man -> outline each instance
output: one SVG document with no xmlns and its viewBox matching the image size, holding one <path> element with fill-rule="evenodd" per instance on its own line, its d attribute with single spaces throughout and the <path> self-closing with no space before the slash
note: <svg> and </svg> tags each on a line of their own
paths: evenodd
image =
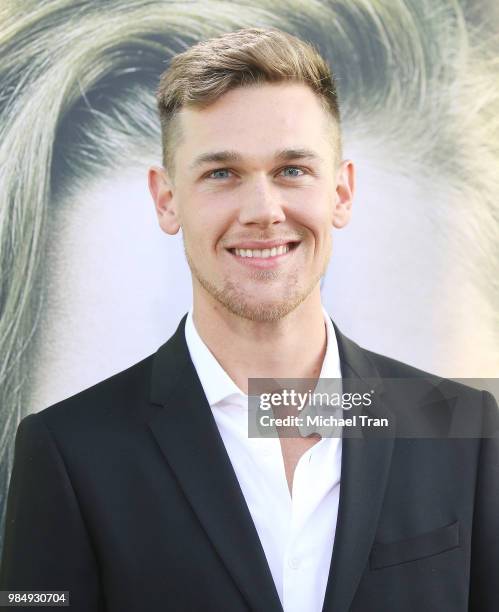
<svg viewBox="0 0 499 612">
<path fill-rule="evenodd" d="M 24 419 L 19 427 L 9 496 L 0 586 L 4 590 L 65 590 L 73 610 L 256 610 L 269 611 L 494 610 L 499 602 L 495 578 L 499 569 L 499 495 L 495 478 L 499 464 L 497 437 L 477 437 L 496 410 L 492 396 L 448 382 L 427 381 L 422 372 L 360 348 L 341 334 L 321 308 L 320 283 L 331 254 L 331 228 L 343 228 L 349 221 L 355 184 L 353 162 L 341 158 L 340 121 L 334 81 L 324 60 L 307 44 L 277 30 L 246 29 L 206 41 L 177 56 L 161 79 L 158 94 L 164 149 L 163 167 L 149 170 L 149 184 L 161 228 L 170 235 L 182 231 L 193 287 L 193 307 L 170 340 L 154 354 L 129 369 L 65 401 Z M 322 437 L 315 435 L 260 439 L 247 437 L 248 378 L 297 379 L 340 378 L 346 388 L 372 381 L 381 400 L 366 412 L 391 421 L 391 435 L 380 437 L 363 430 L 360 436 Z M 443 415 L 466 415 L 469 437 L 436 439 Z M 425 402 L 398 394 L 391 379 L 415 379 Z M 409 421 L 412 438 L 395 438 L 396 428 Z M 426 439 L 414 439 L 425 424 Z"/>
<path fill-rule="evenodd" d="M 21 3 L 3 3 L 0 21 L 0 113 L 2 176 L 0 195 L 0 277 L 2 281 L 0 323 L 0 534 L 3 530 L 8 482 L 12 468 L 15 433 L 20 420 L 123 370 L 154 351 L 173 332 L 192 299 L 189 273 L 180 239 L 168 240 L 157 230 L 144 173 L 160 158 L 160 132 L 154 90 L 168 60 L 187 45 L 247 25 L 274 25 L 312 41 L 333 63 L 341 86 L 342 118 L 346 156 L 355 159 L 357 168 L 355 222 L 337 235 L 335 255 L 321 284 L 323 304 L 347 334 L 373 350 L 447 377 L 495 377 L 499 367 L 499 286 L 489 281 L 499 276 L 497 174 L 499 156 L 499 91 L 496 82 L 497 37 L 477 26 L 481 20 L 493 27 L 490 13 L 453 0 L 369 0 L 296 0 L 292 5 L 265 0 L 193 0 L 185 4 L 169 0 L 109 0 L 105 3 L 25 0 Z M 431 309 L 431 317 L 416 316 Z"/>
</svg>

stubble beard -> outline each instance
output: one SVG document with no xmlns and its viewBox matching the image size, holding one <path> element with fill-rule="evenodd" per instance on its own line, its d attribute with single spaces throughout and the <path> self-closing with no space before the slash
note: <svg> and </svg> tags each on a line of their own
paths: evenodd
<svg viewBox="0 0 499 612">
<path fill-rule="evenodd" d="M 312 292 L 326 271 L 331 253 L 331 244 L 330 244 L 320 273 L 316 274 L 304 288 L 300 290 L 298 270 L 288 277 L 285 297 L 275 301 L 255 303 L 249 299 L 247 293 L 233 281 L 225 279 L 219 287 L 203 276 L 194 263 L 184 239 L 184 249 L 188 265 L 193 276 L 207 293 L 231 313 L 239 317 L 256 322 L 271 322 L 280 320 L 298 307 Z M 251 274 L 254 280 L 262 282 L 271 282 L 279 278 L 279 272 L 272 270 L 256 270 Z"/>
</svg>

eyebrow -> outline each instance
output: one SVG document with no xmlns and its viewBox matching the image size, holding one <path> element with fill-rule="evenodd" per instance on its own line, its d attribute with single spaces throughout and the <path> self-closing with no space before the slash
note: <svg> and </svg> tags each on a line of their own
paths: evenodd
<svg viewBox="0 0 499 612">
<path fill-rule="evenodd" d="M 227 150 L 223 151 L 207 152 L 196 157 L 189 167 L 191 171 L 205 164 L 214 162 L 219 163 L 231 163 L 243 161 L 243 156 L 235 151 Z M 291 148 L 281 150 L 276 152 L 274 159 L 279 162 L 284 161 L 288 161 L 302 159 L 323 160 L 318 154 L 312 150 L 303 148 Z"/>
</svg>

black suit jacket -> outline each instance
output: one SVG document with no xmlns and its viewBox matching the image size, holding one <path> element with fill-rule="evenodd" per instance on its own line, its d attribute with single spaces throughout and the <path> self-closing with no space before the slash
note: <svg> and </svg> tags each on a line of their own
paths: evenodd
<svg viewBox="0 0 499 612">
<path fill-rule="evenodd" d="M 187 349 L 184 334 L 185 316 L 173 337 L 153 355 L 121 373 L 39 413 L 24 418 L 18 430 L 8 504 L 0 590 L 69 590 L 72 612 L 223 611 L 277 612 L 282 610 L 259 538 Z M 496 612 L 499 608 L 499 439 L 414 439 L 365 435 L 344 439 L 339 514 L 324 610 L 328 612 Z M 375 416 L 394 416 L 405 399 L 384 388 L 383 377 L 422 377 L 422 372 L 362 349 L 337 331 L 343 381 L 379 380 L 376 391 L 383 400 L 373 408 Z M 444 413 L 456 400 L 473 409 L 473 427 L 480 429 L 486 408 L 493 415 L 496 408 L 492 396 L 446 381 L 445 391 L 431 396 L 432 411 L 415 408 L 410 418 L 428 419 L 428 414 Z"/>
</svg>

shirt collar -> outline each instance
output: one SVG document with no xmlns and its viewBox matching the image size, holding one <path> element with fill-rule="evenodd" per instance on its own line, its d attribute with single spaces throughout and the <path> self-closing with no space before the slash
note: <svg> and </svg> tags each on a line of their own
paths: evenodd
<svg viewBox="0 0 499 612">
<path fill-rule="evenodd" d="M 194 324 L 191 308 L 188 313 L 185 326 L 185 336 L 189 352 L 210 407 L 232 395 L 238 396 L 247 399 L 247 395 L 237 386 L 220 364 L 199 335 Z M 328 314 L 323 307 L 323 312 L 327 336 L 327 346 L 319 378 L 341 378 L 341 374 L 339 354 L 335 331 Z"/>
</svg>

